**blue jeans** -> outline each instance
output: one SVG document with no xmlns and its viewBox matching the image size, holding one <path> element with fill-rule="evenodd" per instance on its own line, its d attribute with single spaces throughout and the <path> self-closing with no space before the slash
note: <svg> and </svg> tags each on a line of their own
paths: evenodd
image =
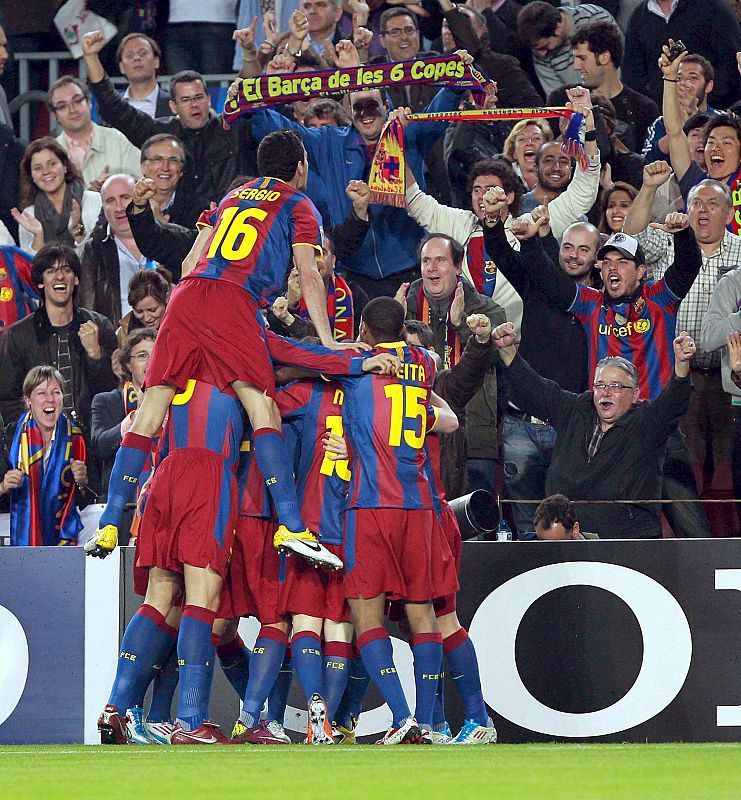
<svg viewBox="0 0 741 800">
<path fill-rule="evenodd" d="M 535 500 L 539 502 L 545 495 L 545 482 L 556 437 L 555 429 L 549 425 L 534 424 L 510 413 L 505 413 L 503 425 L 503 443 L 504 477 L 510 500 Z M 513 516 L 518 532 L 534 531 L 533 519 L 537 504 L 525 504 L 515 503 L 513 507 Z"/>
</svg>

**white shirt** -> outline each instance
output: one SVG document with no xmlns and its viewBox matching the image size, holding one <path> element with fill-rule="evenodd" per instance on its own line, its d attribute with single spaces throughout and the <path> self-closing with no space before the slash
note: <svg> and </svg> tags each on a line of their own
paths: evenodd
<svg viewBox="0 0 741 800">
<path fill-rule="evenodd" d="M 648 0 L 647 5 L 647 10 L 655 14 L 668 21 L 678 5 L 678 0 L 673 0 L 668 14 L 665 14 L 656 0 Z"/>
<path fill-rule="evenodd" d="M 236 10 L 237 0 L 210 0 L 206 3 L 201 0 L 170 0 L 169 23 L 199 22 L 204 23 L 219 23 L 236 24 Z"/>
<path fill-rule="evenodd" d="M 145 113 L 150 117 L 154 119 L 156 116 L 156 109 L 159 87 L 155 86 L 154 90 L 143 99 L 137 99 L 130 97 L 128 86 L 123 96 L 126 101 L 133 107 Z"/>
<path fill-rule="evenodd" d="M 152 267 L 154 262 L 142 255 L 137 259 L 128 249 L 120 239 L 113 234 L 108 225 L 108 236 L 113 238 L 117 248 L 119 265 L 119 276 L 121 303 L 121 313 L 122 317 L 132 310 L 128 302 L 128 288 L 129 282 L 133 274 L 143 268 Z"/>
</svg>

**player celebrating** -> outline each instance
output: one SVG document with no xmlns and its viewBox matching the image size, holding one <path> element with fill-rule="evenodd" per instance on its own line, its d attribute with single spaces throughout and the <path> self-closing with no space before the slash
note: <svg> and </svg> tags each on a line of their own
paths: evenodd
<svg viewBox="0 0 741 800">
<path fill-rule="evenodd" d="M 322 280 L 316 266 L 316 255 L 321 252 L 319 213 L 301 190 L 306 186 L 308 167 L 306 152 L 297 134 L 281 130 L 262 139 L 257 154 L 258 169 L 264 177 L 238 188 L 225 197 L 212 217 L 213 229 L 203 226 L 187 260 L 198 260 L 195 267 L 174 290 L 149 363 L 144 400 L 133 425 L 119 449 L 110 480 L 108 502 L 100 518 L 99 529 L 88 548 L 102 555 L 114 549 L 121 515 L 149 451 L 151 438 L 159 427 L 177 390 L 183 390 L 191 377 L 225 390 L 230 386 L 246 410 L 254 432 L 255 455 L 269 487 L 280 525 L 275 535 L 275 545 L 336 568 L 342 563 L 321 545 L 303 522 L 281 431 L 280 419 L 273 397 L 275 391 L 273 369 L 258 308 L 272 303 L 282 287 L 291 257 L 298 270 L 302 295 L 323 345 L 334 351 L 348 346 L 334 341 L 328 320 Z"/>
</svg>

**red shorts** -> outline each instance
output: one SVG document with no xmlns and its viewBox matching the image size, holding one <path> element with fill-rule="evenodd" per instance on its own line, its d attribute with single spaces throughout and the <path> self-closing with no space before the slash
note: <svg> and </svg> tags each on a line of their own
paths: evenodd
<svg viewBox="0 0 741 800">
<path fill-rule="evenodd" d="M 459 527 L 455 514 L 446 502 L 439 517 L 439 525 L 451 552 L 456 577 L 459 573 L 461 557 L 462 541 Z M 442 617 L 454 612 L 456 608 L 457 591 L 435 598 L 433 605 L 437 617 Z"/>
<path fill-rule="evenodd" d="M 184 564 L 202 568 L 209 566 L 223 578 L 226 576 L 237 516 L 237 490 L 235 477 L 221 456 L 208 449 L 189 448 L 172 451 L 159 465 L 153 479 L 140 527 L 138 565 L 146 568 L 154 566 L 174 572 L 182 573 Z"/>
<path fill-rule="evenodd" d="M 238 523 L 232 546 L 229 570 L 223 584 L 217 618 L 230 619 L 240 617 L 255 616 L 257 607 L 247 582 L 247 571 L 245 565 L 247 558 L 244 545 L 240 536 Z"/>
<path fill-rule="evenodd" d="M 259 311 L 253 299 L 244 289 L 228 281 L 186 277 L 172 292 L 147 368 L 145 386 L 169 384 L 183 390 L 189 379 L 197 379 L 215 386 L 225 392 L 234 380 L 244 381 L 274 397 L 275 391 L 273 366 L 265 342 L 263 327 L 258 319 Z"/>
<path fill-rule="evenodd" d="M 345 581 L 345 595 L 349 598 L 372 598 L 385 593 L 389 598 L 420 602 L 431 601 L 433 597 L 448 593 L 457 589 L 457 580 L 453 574 L 452 557 L 441 533 L 434 535 L 434 512 L 430 510 L 408 510 L 392 508 L 368 509 L 349 509 L 345 514 L 344 548 L 346 572 Z M 445 558 L 447 549 L 447 570 L 433 569 L 433 560 Z M 437 582 L 435 576 L 438 572 L 446 578 Z"/>
<path fill-rule="evenodd" d="M 273 545 L 273 538 L 278 525 L 270 520 L 239 515 L 237 521 L 237 535 L 240 540 L 244 558 L 241 566 L 244 580 L 253 599 L 255 612 L 258 620 L 263 624 L 280 622 L 286 613 L 283 607 L 282 585 L 286 569 L 286 557 L 280 555 Z"/>
<path fill-rule="evenodd" d="M 286 562 L 286 579 L 282 586 L 283 604 L 286 611 L 295 614 L 304 614 L 322 619 L 328 619 L 338 622 L 350 622 L 349 608 L 345 599 L 344 570 L 328 572 L 317 569 L 300 557 L 289 557 Z M 342 546 L 326 544 L 327 549 L 342 559 Z"/>
</svg>

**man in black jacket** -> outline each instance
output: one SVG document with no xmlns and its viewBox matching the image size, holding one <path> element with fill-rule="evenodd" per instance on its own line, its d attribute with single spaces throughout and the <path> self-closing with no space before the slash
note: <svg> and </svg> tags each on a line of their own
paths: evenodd
<svg viewBox="0 0 741 800">
<path fill-rule="evenodd" d="M 577 394 L 561 390 L 558 385 L 539 376 L 515 350 L 515 328 L 510 322 L 497 327 L 492 335 L 508 374 L 528 412 L 551 423 L 557 432 L 553 456 L 546 483 L 547 494 L 561 493 L 573 500 L 610 500 L 621 501 L 658 500 L 661 496 L 661 469 L 666 443 L 688 408 L 692 386 L 689 374 L 689 361 L 695 353 L 695 343 L 685 331 L 672 341 L 675 361 L 672 377 L 654 401 L 639 401 L 638 372 L 633 363 L 618 356 L 603 358 L 596 367 L 592 392 Z M 584 530 L 598 534 L 600 538 L 661 538 L 660 506 L 636 502 L 623 503 L 598 503 L 580 505 L 579 518 Z"/>
<path fill-rule="evenodd" d="M 234 122 L 227 131 L 223 127 L 221 118 L 213 112 L 207 88 L 201 75 L 192 71 L 183 71 L 173 76 L 170 82 L 170 110 L 174 116 L 153 119 L 145 113 L 134 108 L 121 97 L 104 71 L 98 55 L 103 46 L 103 34 L 99 31 L 83 35 L 82 43 L 90 87 L 97 100 L 101 115 L 139 148 L 150 137 L 158 133 L 166 133 L 176 136 L 182 143 L 188 156 L 181 184 L 184 191 L 193 197 L 193 202 L 200 208 L 207 208 L 210 201 L 219 202 L 229 184 L 238 174 L 256 174 L 255 147 L 252 139 L 250 122 L 246 117 Z"/>
<path fill-rule="evenodd" d="M 40 365 L 53 365 L 65 377 L 63 410 L 81 423 L 87 433 L 90 429 L 91 401 L 94 394 L 115 388 L 116 382 L 111 365 L 111 355 L 117 344 L 111 322 L 101 315 L 78 306 L 74 299 L 81 272 L 80 262 L 73 248 L 62 245 L 47 245 L 39 250 L 33 260 L 31 278 L 43 295 L 42 304 L 33 314 L 13 324 L 3 333 L 0 351 L 0 411 L 6 425 L 15 425 L 24 410 L 22 383 L 30 368 Z"/>
</svg>

